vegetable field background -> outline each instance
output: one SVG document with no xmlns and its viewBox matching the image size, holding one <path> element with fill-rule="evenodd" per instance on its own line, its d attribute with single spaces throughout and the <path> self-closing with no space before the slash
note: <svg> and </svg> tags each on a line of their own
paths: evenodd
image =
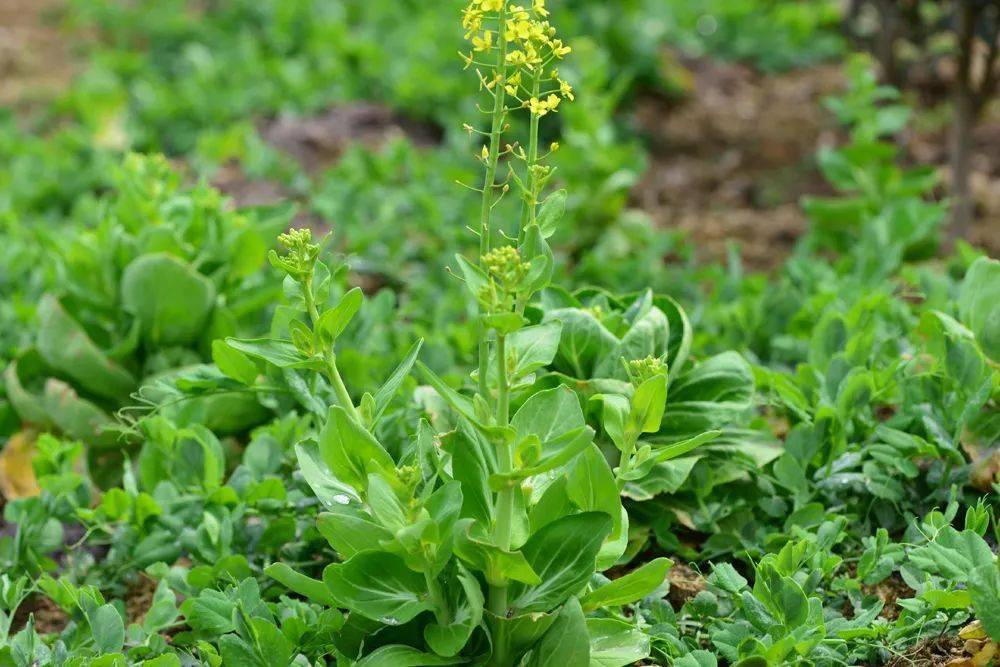
<svg viewBox="0 0 1000 667">
<path fill-rule="evenodd" d="M 451 665 L 542 667 L 865 665 L 979 667 L 1000 664 L 1000 108 L 1000 4 L 985 0 L 0 0 L 0 666 L 413 667 Z"/>
</svg>

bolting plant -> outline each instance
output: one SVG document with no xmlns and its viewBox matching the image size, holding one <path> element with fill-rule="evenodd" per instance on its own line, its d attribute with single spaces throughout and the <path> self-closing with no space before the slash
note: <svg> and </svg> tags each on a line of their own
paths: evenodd
<svg viewBox="0 0 1000 667">
<path fill-rule="evenodd" d="M 348 612 L 333 651 L 339 658 L 367 665 L 396 663 L 514 665 L 582 664 L 627 665 L 649 655 L 649 637 L 619 610 L 660 588 L 671 562 L 662 557 L 613 582 L 599 575 L 620 560 L 628 544 L 628 521 L 619 494 L 621 484 L 586 422 L 581 398 L 569 388 L 536 382 L 536 373 L 553 362 L 559 349 L 560 321 L 532 324 L 525 314 L 531 300 L 550 284 L 554 262 L 548 242 L 563 212 L 566 193 L 545 194 L 553 172 L 540 148 L 540 125 L 574 96 L 571 85 L 560 79 L 556 65 L 571 52 L 548 22 L 544 0 L 525 8 L 504 0 L 473 0 L 462 16 L 471 49 L 463 58 L 477 73 L 489 120 L 487 131 L 466 125 L 468 133 L 484 137 L 481 217 L 474 229 L 479 238 L 479 260 L 457 257 L 457 266 L 476 310 L 478 364 L 467 388 L 454 388 L 417 360 L 419 342 L 381 388 L 355 401 L 338 368 L 336 341 L 365 300 L 358 289 L 330 299 L 331 269 L 320 260 L 320 247 L 304 229 L 281 236 L 286 254 L 271 253 L 271 263 L 286 274 L 285 291 L 293 306 L 277 309 L 271 339 L 229 340 L 215 358 L 226 375 L 250 385 L 260 382 L 259 365 L 305 403 L 326 402 L 328 410 L 311 410 L 319 423 L 318 434 L 296 446 L 300 470 L 325 509 L 316 525 L 341 560 L 325 566 L 321 581 L 280 562 L 267 567 L 266 574 L 311 601 Z M 385 427 L 387 406 L 415 364 L 448 409 L 418 423 L 411 441 L 402 443 Z M 498 201 L 511 193 L 521 198 L 521 216 L 509 224 L 493 215 Z M 640 387 L 663 384 L 666 377 L 650 364 L 631 364 Z M 506 141 L 514 126 L 527 132 L 526 142 Z M 651 427 L 656 414 L 649 414 L 641 426 Z"/>
</svg>

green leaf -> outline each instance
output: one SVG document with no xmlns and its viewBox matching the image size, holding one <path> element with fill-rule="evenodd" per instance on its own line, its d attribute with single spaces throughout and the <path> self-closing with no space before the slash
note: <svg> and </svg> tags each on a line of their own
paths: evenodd
<svg viewBox="0 0 1000 667">
<path fill-rule="evenodd" d="M 514 362 L 507 381 L 513 384 L 552 362 L 558 350 L 562 327 L 561 323 L 556 321 L 534 326 L 525 327 L 509 335 L 506 340 L 507 356 Z M 489 367 L 491 383 L 496 385 L 496 356 L 494 351 Z"/>
<path fill-rule="evenodd" d="M 216 291 L 212 282 L 188 264 L 170 255 L 162 253 L 139 256 L 124 269 L 121 280 L 121 296 L 123 308 L 139 320 L 144 338 L 157 346 L 190 344 L 201 336 L 205 329 L 216 298 Z"/>
<path fill-rule="evenodd" d="M 463 256 L 459 254 L 456 259 L 468 290 L 477 301 L 480 301 L 482 296 L 489 288 L 490 278 L 479 266 L 470 262 Z"/>
<path fill-rule="evenodd" d="M 404 381 L 411 371 L 418 357 L 424 340 L 418 339 L 411 347 L 404 359 L 390 375 L 374 395 L 375 409 L 372 421 L 375 425 L 386 409 Z"/>
<path fill-rule="evenodd" d="M 324 370 L 324 364 L 321 359 L 308 357 L 302 354 L 291 341 L 276 339 L 245 339 L 227 338 L 226 341 L 229 346 L 249 356 L 263 360 L 279 368 L 306 368 L 319 371 Z"/>
<path fill-rule="evenodd" d="M 659 430 L 661 421 L 666 407 L 667 389 L 667 377 L 662 374 L 658 374 L 648 379 L 636 388 L 630 402 L 630 411 L 628 419 L 629 428 L 634 432 L 653 433 Z"/>
<path fill-rule="evenodd" d="M 349 500 L 350 505 L 332 507 L 330 512 L 321 513 L 317 518 L 317 528 L 342 558 L 348 559 L 363 551 L 380 549 L 384 543 L 390 542 L 393 538 L 392 534 L 373 520 L 371 516 L 360 509 L 353 500 Z"/>
<path fill-rule="evenodd" d="M 481 573 L 490 585 L 499 586 L 505 585 L 511 580 L 531 585 L 543 583 L 541 577 L 535 572 L 522 551 L 507 551 L 489 542 L 483 537 L 473 534 L 475 527 L 471 520 L 465 519 L 455 523 L 456 539 L 454 549 L 457 556 Z"/>
<path fill-rule="evenodd" d="M 347 327 L 362 305 L 364 300 L 364 293 L 360 288 L 356 287 L 346 293 L 335 307 L 329 309 L 321 314 L 317 326 L 318 333 L 325 338 L 328 343 L 335 341 Z"/>
<path fill-rule="evenodd" d="M 571 666 L 576 665 L 588 665 L 590 661 L 590 639 L 584 614 L 579 601 L 572 596 L 561 608 L 552 625 L 532 652 L 526 667 L 546 667 L 553 665 Z"/>
<path fill-rule="evenodd" d="M 39 304 L 37 312 L 38 324 L 37 346 L 39 354 L 49 366 L 71 379 L 80 387 L 101 397 L 116 400 L 125 400 L 136 387 L 137 382 L 132 375 L 105 355 L 90 338 L 85 331 L 65 310 L 58 300 L 51 296 L 44 296 Z"/>
<path fill-rule="evenodd" d="M 457 655 L 466 645 L 475 629 L 482 621 L 484 598 L 479 582 L 458 562 L 454 573 L 447 581 L 448 606 L 450 615 L 447 623 L 442 625 L 436 622 L 429 623 L 424 629 L 424 637 L 428 645 L 436 654 L 449 657 Z"/>
<path fill-rule="evenodd" d="M 995 561 L 991 563 L 985 563 L 975 568 L 969 575 L 969 591 L 971 595 L 973 608 L 977 617 L 981 622 L 985 630 L 994 641 L 1000 641 L 1000 563 Z"/>
<path fill-rule="evenodd" d="M 537 436 L 540 442 L 544 443 L 555 440 L 568 433 L 587 425 L 576 394 L 567 387 L 561 386 L 553 389 L 541 391 L 531 396 L 521 407 L 510 421 L 520 439 L 532 435 Z"/>
<path fill-rule="evenodd" d="M 561 518 L 546 525 L 529 538 L 521 550 L 530 566 L 540 579 L 540 584 L 528 585 L 518 582 L 512 583 L 510 587 L 510 606 L 519 613 L 525 613 L 551 610 L 582 590 L 595 570 L 597 554 L 612 528 L 612 518 L 606 514 L 595 512 L 587 512 Z"/>
<path fill-rule="evenodd" d="M 395 464 L 391 457 L 372 435 L 351 418 L 341 406 L 331 406 L 328 419 L 319 435 L 319 449 L 324 461 L 336 478 L 357 490 L 366 489 L 369 473 L 395 470 Z"/>
<path fill-rule="evenodd" d="M 328 508 L 333 508 L 346 505 L 352 502 L 360 503 L 360 497 L 354 488 L 335 477 L 324 462 L 318 446 L 315 442 L 307 441 L 296 445 L 295 449 L 299 470 L 317 498 Z"/>
<path fill-rule="evenodd" d="M 386 625 L 399 625 L 408 622 L 424 611 L 433 609 L 427 598 L 426 583 L 421 575 L 409 569 L 399 556 L 385 552 L 367 551 L 357 554 L 342 564 L 332 564 L 324 570 L 324 581 L 340 605 L 369 619 L 378 621 Z"/>
<path fill-rule="evenodd" d="M 565 308 L 547 312 L 544 320 L 561 322 L 563 327 L 556 362 L 557 368 L 578 379 L 586 379 L 592 377 L 592 372 L 597 360 L 609 354 L 618 344 L 617 339 L 591 312 L 576 308 Z"/>
<path fill-rule="evenodd" d="M 660 431 L 674 439 L 687 438 L 720 427 L 733 420 L 751 407 L 754 393 L 753 375 L 749 364 L 739 355 L 733 352 L 727 352 L 711 358 L 694 367 L 691 371 L 674 380 L 670 387 L 670 394 Z"/>
<path fill-rule="evenodd" d="M 96 649 L 100 654 L 115 653 L 120 652 L 124 644 L 125 636 L 125 629 L 123 619 L 115 607 L 110 604 L 105 604 L 91 611 L 88 617 Z"/>
<path fill-rule="evenodd" d="M 246 355 L 222 340 L 213 340 L 212 345 L 212 360 L 225 375 L 247 386 L 255 384 L 258 374 L 257 365 Z"/>
<path fill-rule="evenodd" d="M 284 563 L 275 563 L 265 568 L 264 573 L 287 588 L 309 600 L 325 606 L 336 607 L 336 600 L 324 583 L 296 572 Z"/>
<path fill-rule="evenodd" d="M 643 565 L 629 573 L 604 585 L 585 595 L 581 602 L 585 611 L 591 612 L 603 607 L 620 606 L 638 601 L 655 591 L 658 587 L 662 585 L 673 562 L 666 558 L 657 558 Z"/>
<path fill-rule="evenodd" d="M 431 667 L 441 665 L 452 665 L 465 663 L 466 659 L 459 657 L 445 657 L 423 652 L 411 647 L 402 645 L 389 645 L 377 649 L 354 664 L 355 667 Z"/>
<path fill-rule="evenodd" d="M 643 479 L 657 465 L 682 456 L 706 443 L 715 439 L 721 435 L 722 431 L 716 430 L 707 432 L 683 441 L 659 447 L 653 449 L 649 457 L 620 477 L 625 480 L 632 481 Z"/>
<path fill-rule="evenodd" d="M 549 238 L 556 232 L 559 223 L 565 213 L 568 194 L 565 189 L 561 189 L 549 195 L 542 204 L 537 215 L 536 221 L 544 238 Z"/>
<path fill-rule="evenodd" d="M 971 329 L 984 353 L 995 361 L 1000 361 L 1000 261 L 982 256 L 971 266 L 962 283 L 958 301 L 959 314 L 962 320 Z"/>
<path fill-rule="evenodd" d="M 993 562 L 995 557 L 986 541 L 974 531 L 966 530 L 959 532 L 950 526 L 946 526 L 927 544 L 913 549 L 910 553 L 910 560 L 914 565 L 928 573 L 942 576 L 960 583 L 966 583 L 971 572 L 983 563 Z"/>
<path fill-rule="evenodd" d="M 611 535 L 618 535 L 622 527 L 620 496 L 614 474 L 600 449 L 596 444 L 591 444 L 574 462 L 568 473 L 566 491 L 571 501 L 583 512 L 602 512 L 613 519 Z"/>
<path fill-rule="evenodd" d="M 586 621 L 591 643 L 591 652 L 590 667 L 623 667 L 642 661 L 650 655 L 650 637 L 628 623 L 612 619 L 591 618 Z"/>
</svg>

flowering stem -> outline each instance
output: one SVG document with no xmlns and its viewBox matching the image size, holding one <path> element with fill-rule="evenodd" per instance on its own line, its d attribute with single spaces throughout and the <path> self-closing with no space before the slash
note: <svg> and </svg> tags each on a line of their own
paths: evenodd
<svg viewBox="0 0 1000 667">
<path fill-rule="evenodd" d="M 480 257 L 486 255 L 492 248 L 492 231 L 491 216 L 494 200 L 495 182 L 499 159 L 501 139 L 506 111 L 506 69 L 507 41 L 504 34 L 507 6 L 505 1 L 499 10 L 498 21 L 498 39 L 496 73 L 499 80 L 495 80 L 493 95 L 494 101 L 487 168 L 482 195 L 482 203 L 480 225 Z M 488 405 L 490 401 L 486 376 L 489 357 L 489 346 L 486 327 L 480 324 L 478 347 L 479 393 Z"/>
<path fill-rule="evenodd" d="M 538 162 L 538 151 L 540 115 L 533 112 L 530 116 L 528 151 L 526 158 L 527 173 L 526 174 L 527 192 L 522 213 L 521 227 L 519 231 L 519 242 L 523 242 L 526 227 L 536 221 L 538 188 L 536 171 L 535 167 Z M 540 71 L 533 76 L 532 89 L 532 97 L 537 98 L 540 92 Z"/>
<path fill-rule="evenodd" d="M 325 366 L 325 373 L 333 388 L 339 404 L 356 423 L 363 425 L 361 418 L 348 391 L 337 366 L 335 353 L 332 344 L 323 350 Z M 308 313 L 313 327 L 317 326 L 320 317 L 315 302 L 312 286 L 313 275 L 310 273 L 302 283 L 303 295 Z"/>
</svg>

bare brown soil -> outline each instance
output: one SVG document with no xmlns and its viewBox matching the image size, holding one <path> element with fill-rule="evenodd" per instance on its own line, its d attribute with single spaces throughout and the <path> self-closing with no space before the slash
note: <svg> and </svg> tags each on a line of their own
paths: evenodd
<svg viewBox="0 0 1000 667">
<path fill-rule="evenodd" d="M 654 156 L 649 172 L 634 194 L 634 203 L 651 213 L 659 224 L 687 231 L 695 244 L 696 257 L 707 260 L 724 259 L 730 242 L 738 243 L 747 266 L 764 270 L 781 264 L 807 226 L 797 202 L 802 195 L 828 192 L 813 165 L 813 157 L 821 143 L 833 143 L 835 136 L 820 101 L 843 87 L 841 71 L 835 66 L 820 66 L 776 76 L 760 74 L 747 66 L 700 60 L 686 63 L 694 77 L 689 96 L 678 104 L 651 97 L 641 101 L 637 113 L 640 126 L 647 132 Z"/>
<path fill-rule="evenodd" d="M 766 270 L 780 266 L 808 225 L 798 201 L 805 195 L 830 195 L 830 189 L 816 169 L 814 157 L 819 148 L 843 141 L 830 113 L 821 105 L 824 98 L 838 93 L 845 84 L 839 65 L 823 65 L 776 75 L 763 75 L 744 65 L 700 60 L 686 62 L 693 81 L 688 96 L 680 102 L 651 97 L 639 101 L 636 117 L 652 148 L 651 168 L 633 194 L 633 203 L 651 214 L 660 225 L 688 232 L 699 260 L 724 260 L 730 243 L 737 244 L 747 267 Z M 977 217 L 968 241 L 995 256 L 1000 255 L 1000 109 L 995 109 L 977 128 L 974 144 L 973 185 Z M 915 164 L 934 164 L 942 170 L 942 197 L 948 190 L 948 137 L 944 130 L 911 132 L 903 138 L 905 159 Z"/>
<path fill-rule="evenodd" d="M 50 98 L 67 84 L 73 74 L 74 68 L 67 38 L 54 24 L 54 18 L 60 8 L 59 0 L 0 0 L 0 106 L 29 107 L 33 104 Z"/>
<path fill-rule="evenodd" d="M 675 610 L 679 610 L 685 603 L 692 599 L 699 593 L 707 588 L 706 581 L 702 575 L 690 567 L 682 563 L 675 563 L 668 572 L 668 579 L 670 586 L 668 593 L 668 598 Z"/>
</svg>

